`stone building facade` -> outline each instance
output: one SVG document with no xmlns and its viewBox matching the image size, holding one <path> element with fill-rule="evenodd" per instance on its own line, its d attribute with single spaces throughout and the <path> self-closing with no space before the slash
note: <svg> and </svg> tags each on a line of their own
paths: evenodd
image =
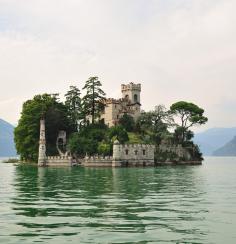
<svg viewBox="0 0 236 244">
<path fill-rule="evenodd" d="M 144 144 L 121 144 L 116 140 L 113 145 L 113 161 L 112 166 L 116 167 L 123 166 L 154 166 L 154 159 L 155 147 L 154 145 Z"/>
<path fill-rule="evenodd" d="M 132 83 L 126 84 L 127 85 L 123 84 L 121 86 L 122 98 L 119 99 L 109 98 L 105 100 L 105 107 L 104 111 L 101 115 L 101 119 L 105 121 L 103 122 L 108 125 L 110 127 L 116 125 L 121 117 L 125 114 L 127 114 L 131 116 L 136 120 L 139 116 L 141 111 L 141 84 L 135 84 L 131 82 Z"/>
<path fill-rule="evenodd" d="M 154 145 L 140 144 L 121 144 L 117 141 L 115 141 L 113 145 L 113 156 L 109 156 L 105 157 L 98 156 L 86 157 L 83 162 L 83 166 L 88 167 L 135 167 L 154 166 L 154 155 L 155 147 Z"/>
</svg>

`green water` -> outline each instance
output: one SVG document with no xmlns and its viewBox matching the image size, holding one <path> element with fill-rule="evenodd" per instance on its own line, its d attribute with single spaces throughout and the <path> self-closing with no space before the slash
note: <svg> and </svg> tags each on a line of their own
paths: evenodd
<svg viewBox="0 0 236 244">
<path fill-rule="evenodd" d="M 0 243 L 65 243 L 211 243 L 236 244 L 236 158 L 207 158 L 202 166 L 189 166 L 149 168 L 94 169 L 84 168 L 40 168 L 28 166 L 18 166 L 0 163 Z"/>
</svg>

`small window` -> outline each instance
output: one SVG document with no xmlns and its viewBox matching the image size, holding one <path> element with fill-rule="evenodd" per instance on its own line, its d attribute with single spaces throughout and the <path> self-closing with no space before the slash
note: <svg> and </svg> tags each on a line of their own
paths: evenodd
<svg viewBox="0 0 236 244">
<path fill-rule="evenodd" d="M 138 95 L 136 94 L 134 94 L 134 102 L 138 102 Z"/>
<path fill-rule="evenodd" d="M 129 154 L 129 150 L 127 150 L 125 152 L 127 156 Z"/>
<path fill-rule="evenodd" d="M 138 155 L 138 151 L 136 149 L 135 154 L 136 155 Z"/>
<path fill-rule="evenodd" d="M 117 119 L 119 119 L 119 115 L 117 115 Z"/>
<path fill-rule="evenodd" d="M 146 155 L 146 151 L 144 149 L 143 151 L 143 155 Z"/>
</svg>

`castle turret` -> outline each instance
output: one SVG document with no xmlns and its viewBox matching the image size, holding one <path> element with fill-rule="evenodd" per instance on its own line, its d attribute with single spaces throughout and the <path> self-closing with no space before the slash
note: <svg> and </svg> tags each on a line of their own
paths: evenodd
<svg viewBox="0 0 236 244">
<path fill-rule="evenodd" d="M 118 140 L 115 140 L 113 144 L 113 157 L 112 166 L 114 167 L 118 167 L 122 166 L 122 161 L 120 161 L 121 155 L 120 146 L 121 146 Z"/>
<path fill-rule="evenodd" d="M 46 120 L 42 119 L 40 121 L 40 135 L 39 146 L 38 161 L 38 165 L 40 166 L 44 166 L 46 163 L 46 145 L 45 128 L 45 121 Z"/>
<path fill-rule="evenodd" d="M 113 160 L 119 160 L 121 155 L 120 154 L 120 144 L 118 140 L 115 140 L 113 144 Z"/>
<path fill-rule="evenodd" d="M 122 94 L 123 98 L 125 98 L 131 101 L 132 104 L 141 104 L 140 96 L 141 90 L 141 84 L 135 84 L 131 82 L 132 83 L 126 84 L 128 85 L 122 84 L 121 86 Z"/>
</svg>

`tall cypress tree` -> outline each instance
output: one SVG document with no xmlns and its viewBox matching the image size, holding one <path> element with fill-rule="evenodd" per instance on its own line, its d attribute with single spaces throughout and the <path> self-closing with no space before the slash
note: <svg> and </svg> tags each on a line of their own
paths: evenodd
<svg viewBox="0 0 236 244">
<path fill-rule="evenodd" d="M 78 122 L 81 118 L 82 111 L 81 104 L 81 96 L 80 98 L 81 93 L 79 89 L 75 86 L 70 86 L 70 90 L 65 94 L 66 99 L 65 104 L 68 110 L 69 116 L 72 122 L 73 121 L 74 128 L 78 129 Z"/>
<path fill-rule="evenodd" d="M 94 124 L 96 118 L 99 117 L 99 116 L 101 112 L 104 108 L 104 104 L 103 101 L 105 98 L 105 93 L 101 88 L 102 85 L 98 78 L 99 77 L 90 77 L 86 82 L 84 87 L 82 89 L 86 91 L 86 95 L 85 95 L 82 100 L 84 115 L 85 117 L 89 115 L 93 116 L 92 117 L 92 124 Z"/>
</svg>

